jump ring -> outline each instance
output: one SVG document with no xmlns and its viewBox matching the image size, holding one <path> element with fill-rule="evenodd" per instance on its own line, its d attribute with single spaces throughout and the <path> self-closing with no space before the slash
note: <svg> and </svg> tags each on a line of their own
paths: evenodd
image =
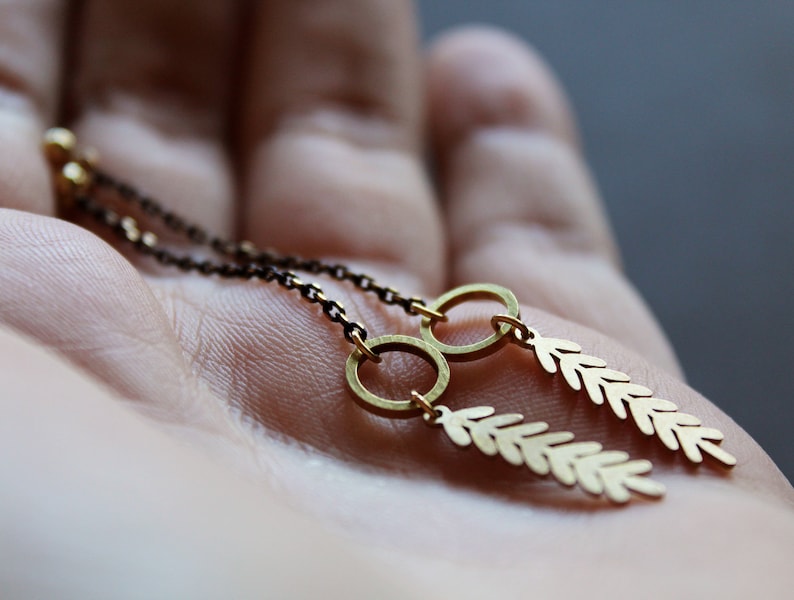
<svg viewBox="0 0 794 600">
<path fill-rule="evenodd" d="M 449 365 L 440 351 L 421 339 L 402 335 L 388 335 L 372 339 L 367 346 L 372 353 L 393 351 L 404 352 L 415 355 L 430 364 L 437 376 L 435 384 L 423 397 L 424 402 L 430 405 L 441 396 L 448 385 L 450 377 Z M 380 409 L 396 411 L 417 410 L 417 405 L 427 412 L 423 404 L 414 399 L 396 400 L 378 396 L 369 391 L 364 385 L 359 376 L 359 368 L 365 360 L 365 353 L 358 347 L 349 356 L 346 363 L 346 377 L 349 387 L 356 396 L 364 402 Z"/>
<path fill-rule="evenodd" d="M 432 320 L 445 322 L 449 319 L 446 315 L 438 311 L 430 309 L 425 305 L 418 302 L 412 302 L 410 306 L 413 313 Z"/>
<path fill-rule="evenodd" d="M 491 317 L 491 325 L 496 331 L 500 331 L 502 324 L 508 324 L 512 329 L 517 341 L 522 342 L 534 336 L 533 335 L 529 327 L 518 318 L 507 314 L 498 314 Z"/>
<path fill-rule="evenodd" d="M 355 330 L 350 334 L 356 347 L 366 358 L 377 364 L 381 362 L 382 358 L 369 347 L 361 336 L 361 333 L 357 330 Z"/>
<path fill-rule="evenodd" d="M 451 361 L 466 361 L 475 360 L 489 355 L 496 351 L 509 339 L 505 337 L 513 328 L 506 322 L 487 338 L 471 344 L 459 345 L 446 344 L 435 337 L 433 329 L 435 322 L 429 318 L 423 318 L 420 327 L 420 334 L 425 341 L 441 351 Z M 518 319 L 520 313 L 519 304 L 515 296 L 509 289 L 493 284 L 469 284 L 449 291 L 441 296 L 428 306 L 430 310 L 445 314 L 446 310 L 470 300 L 488 300 L 500 302 L 505 306 L 508 315 Z"/>
<path fill-rule="evenodd" d="M 435 419 L 440 416 L 440 412 L 432 406 L 432 404 L 421 394 L 415 390 L 412 390 L 411 394 L 415 402 L 430 418 Z"/>
</svg>

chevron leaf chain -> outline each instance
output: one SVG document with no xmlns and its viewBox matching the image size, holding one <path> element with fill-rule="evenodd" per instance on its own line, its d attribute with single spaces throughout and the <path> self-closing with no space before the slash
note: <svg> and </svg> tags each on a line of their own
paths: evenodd
<svg viewBox="0 0 794 600">
<path fill-rule="evenodd" d="M 656 435 L 667 448 L 673 451 L 681 450 L 690 462 L 701 463 L 705 453 L 728 467 L 736 464 L 736 458 L 717 444 L 725 437 L 722 432 L 713 428 L 703 427 L 697 417 L 680 411 L 672 401 L 654 397 L 650 388 L 630 382 L 629 376 L 622 372 L 610 369 L 602 359 L 583 354 L 579 345 L 567 340 L 543 337 L 533 330 L 533 338 L 520 341 L 523 345 L 531 347 L 543 369 L 551 374 L 560 373 L 568 385 L 575 391 L 584 391 L 595 405 L 607 404 L 617 417 L 624 420 L 630 415 L 640 431 L 649 436 Z"/>
<path fill-rule="evenodd" d="M 653 468 L 648 460 L 630 460 L 627 452 L 606 450 L 597 442 L 573 442 L 574 434 L 566 431 L 550 432 L 546 422 L 523 422 L 524 416 L 518 413 L 495 414 L 495 409 L 487 405 L 453 411 L 445 406 L 436 406 L 436 418 L 425 417 L 430 424 L 443 427 L 446 434 L 456 445 L 464 447 L 472 445 L 488 456 L 499 456 L 515 466 L 525 465 L 536 474 L 542 476 L 548 475 L 567 486 L 577 485 L 591 494 L 605 496 L 614 503 L 628 503 L 632 492 L 651 497 L 661 497 L 665 491 L 664 485 L 643 476 Z"/>
</svg>

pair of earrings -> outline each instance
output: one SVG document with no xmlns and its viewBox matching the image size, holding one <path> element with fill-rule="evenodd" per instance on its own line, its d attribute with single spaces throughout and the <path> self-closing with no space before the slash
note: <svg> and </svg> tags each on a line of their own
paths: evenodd
<svg viewBox="0 0 794 600">
<path fill-rule="evenodd" d="M 736 459 L 717 444 L 725 436 L 716 429 L 703 427 L 697 417 L 679 411 L 673 402 L 655 397 L 647 387 L 631 382 L 627 374 L 608 368 L 603 360 L 583 353 L 580 345 L 567 340 L 544 337 L 521 321 L 518 301 L 510 289 L 490 284 L 473 284 L 451 290 L 428 306 L 420 327 L 421 339 L 398 335 L 384 336 L 365 342 L 366 347 L 354 350 L 346 362 L 346 376 L 350 388 L 362 401 L 382 410 L 399 411 L 423 409 L 425 423 L 442 427 L 452 443 L 464 447 L 472 445 L 486 455 L 497 456 L 516 466 L 526 465 L 535 475 L 552 477 L 564 485 L 578 485 L 588 493 L 604 496 L 616 503 L 626 503 L 633 493 L 656 498 L 664 494 L 665 486 L 646 477 L 653 467 L 648 460 L 631 460 L 625 451 L 605 450 L 599 442 L 575 442 L 571 431 L 550 431 L 546 422 L 524 422 L 523 414 L 498 414 L 492 406 L 477 406 L 453 410 L 446 406 L 434 404 L 448 386 L 450 371 L 447 361 L 470 361 L 489 355 L 509 342 L 532 352 L 543 369 L 550 374 L 560 374 L 570 389 L 584 392 L 595 405 L 607 405 L 618 418 L 632 421 L 643 434 L 657 437 L 670 450 L 683 452 L 690 462 L 701 463 L 705 453 L 726 466 L 736 465 Z M 377 396 L 366 389 L 359 376 L 359 368 L 366 361 L 387 351 L 402 351 L 421 357 L 432 366 L 437 375 L 435 385 L 424 395 L 414 391 L 411 399 L 393 400 Z M 492 316 L 493 334 L 480 342 L 458 346 L 442 343 L 433 333 L 434 322 L 444 319 L 445 311 L 467 300 L 495 300 L 504 304 L 506 312 Z"/>
<path fill-rule="evenodd" d="M 301 298 L 322 308 L 323 316 L 342 327 L 344 338 L 355 346 L 346 363 L 346 377 L 351 390 L 361 401 L 383 411 L 422 411 L 427 424 L 442 427 L 451 441 L 459 446 L 474 446 L 488 456 L 500 456 L 513 465 L 525 465 L 538 476 L 548 475 L 568 486 L 578 485 L 590 494 L 601 495 L 616 503 L 627 503 L 632 493 L 661 498 L 665 487 L 646 477 L 653 465 L 647 460 L 631 460 L 626 452 L 605 450 L 599 442 L 574 442 L 574 435 L 566 431 L 551 432 L 545 422 L 525 422 L 521 413 L 497 414 L 492 406 L 477 406 L 455 410 L 435 404 L 449 383 L 450 371 L 448 361 L 469 361 L 490 355 L 509 342 L 532 352 L 545 372 L 560 375 L 571 389 L 584 392 L 595 405 L 606 404 L 619 419 L 630 420 L 647 436 L 656 436 L 670 451 L 681 451 L 690 462 L 702 463 L 704 453 L 726 466 L 734 466 L 737 460 L 719 445 L 724 436 L 719 430 L 703 427 L 697 417 L 679 411 L 673 402 L 655 397 L 649 388 L 631 382 L 627 374 L 608 368 L 603 360 L 583 353 L 580 346 L 568 340 L 545 337 L 521 321 L 518 302 L 511 290 L 492 284 L 473 284 L 451 290 L 428 305 L 422 298 L 402 296 L 397 290 L 377 284 L 370 276 L 352 271 L 344 265 L 259 250 L 249 242 L 233 242 L 214 235 L 169 210 L 150 197 L 98 169 L 95 153 L 77 153 L 75 136 L 63 127 L 46 131 L 43 149 L 53 169 L 56 192 L 63 211 L 78 210 L 94 217 L 98 223 L 114 231 L 134 248 L 164 265 L 205 276 L 256 280 L 299 292 Z M 327 297 L 318 284 L 303 282 L 294 271 L 323 275 L 349 283 L 384 303 L 401 307 L 407 314 L 421 317 L 420 338 L 391 334 L 368 340 L 366 328 L 348 318 L 341 303 Z M 434 386 L 424 395 L 414 391 L 410 398 L 388 399 L 372 394 L 361 381 L 358 370 L 365 361 L 379 362 L 381 353 L 392 351 L 407 352 L 426 360 L 438 374 Z M 493 334 L 477 343 L 458 346 L 443 343 L 433 334 L 434 323 L 446 319 L 445 311 L 468 300 L 494 300 L 503 304 L 506 312 L 492 316 Z M 165 248 L 154 231 L 143 228 L 135 217 L 119 212 L 119 203 L 198 245 L 206 246 L 224 260 L 198 260 Z M 109 203 L 107 193 L 116 196 Z"/>
</svg>

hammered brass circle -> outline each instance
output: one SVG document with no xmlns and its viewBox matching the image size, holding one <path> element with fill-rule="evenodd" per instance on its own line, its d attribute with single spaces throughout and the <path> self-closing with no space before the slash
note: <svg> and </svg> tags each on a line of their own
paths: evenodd
<svg viewBox="0 0 794 600">
<path fill-rule="evenodd" d="M 399 351 L 412 354 L 428 362 L 437 374 L 437 379 L 433 387 L 423 396 L 428 403 L 432 403 L 439 398 L 449 384 L 450 374 L 449 366 L 442 353 L 431 345 L 420 339 L 402 335 L 388 335 L 375 338 L 365 343 L 370 350 L 377 354 L 390 351 Z M 357 349 L 348 356 L 345 369 L 347 382 L 351 390 L 364 402 L 381 409 L 396 411 L 417 410 L 419 407 L 413 399 L 401 400 L 388 399 L 374 394 L 365 387 L 359 378 L 359 368 L 367 358 L 361 350 Z"/>
<path fill-rule="evenodd" d="M 426 342 L 439 350 L 451 361 L 462 361 L 475 360 L 489 355 L 496 351 L 508 340 L 507 334 L 511 332 L 512 326 L 508 323 L 504 323 L 490 336 L 480 341 L 464 345 L 452 345 L 441 342 L 435 336 L 433 329 L 435 321 L 429 318 L 423 318 L 420 325 L 420 332 L 422 337 Z M 470 284 L 450 290 L 428 305 L 429 309 L 442 313 L 451 308 L 471 300 L 494 300 L 502 303 L 507 309 L 506 313 L 511 317 L 520 318 L 520 308 L 516 296 L 507 288 L 493 284 Z"/>
</svg>

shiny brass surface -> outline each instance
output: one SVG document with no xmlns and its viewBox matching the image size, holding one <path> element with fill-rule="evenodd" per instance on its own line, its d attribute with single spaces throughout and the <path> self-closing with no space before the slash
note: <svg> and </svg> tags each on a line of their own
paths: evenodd
<svg viewBox="0 0 794 600">
<path fill-rule="evenodd" d="M 503 325 L 508 324 L 511 328 L 518 341 L 527 340 L 534 336 L 534 332 L 524 323 L 519 318 L 504 314 L 498 314 L 491 317 L 491 326 L 497 331 L 499 331 Z"/>
<path fill-rule="evenodd" d="M 450 375 L 449 366 L 440 351 L 420 339 L 402 335 L 389 335 L 375 338 L 365 343 L 374 354 L 392 351 L 406 352 L 419 357 L 428 362 L 433 368 L 437 375 L 436 383 L 423 397 L 426 403 L 430 405 L 441 396 L 449 382 Z M 356 396 L 366 403 L 381 409 L 397 411 L 415 410 L 423 405 L 417 403 L 415 399 L 396 400 L 380 397 L 367 390 L 361 381 L 359 375 L 359 368 L 367 358 L 363 352 L 357 348 L 349 356 L 346 363 L 346 378 L 350 388 Z"/>
<path fill-rule="evenodd" d="M 573 341 L 544 337 L 534 331 L 532 337 L 522 340 L 520 334 L 514 337 L 519 345 L 532 349 L 543 369 L 551 374 L 560 373 L 569 387 L 576 391 L 584 390 L 591 401 L 597 405 L 607 404 L 612 412 L 621 420 L 626 420 L 629 416 L 640 431 L 647 435 L 655 435 L 671 451 L 681 450 L 691 463 L 702 463 L 704 453 L 728 467 L 735 466 L 737 459 L 717 444 L 725 437 L 722 432 L 713 428 L 703 427 L 697 417 L 679 411 L 677 405 L 668 400 L 654 397 L 649 388 L 631 382 L 627 374 L 607 367 L 606 362 L 599 358 L 582 353 L 582 348 Z"/>
<path fill-rule="evenodd" d="M 45 156 L 50 163 L 55 167 L 59 167 L 72 160 L 77 145 L 77 141 L 74 133 L 65 128 L 55 127 L 47 130 L 43 135 L 42 145 Z"/>
<path fill-rule="evenodd" d="M 91 185 L 91 178 L 89 173 L 82 165 L 77 162 L 67 162 L 62 168 L 56 180 L 56 185 L 59 193 L 65 195 L 72 195 L 86 190 Z"/>
<path fill-rule="evenodd" d="M 192 223 L 126 183 L 96 168 L 97 156 L 84 149 L 79 154 L 73 132 L 56 127 L 46 132 L 42 147 L 51 164 L 60 203 L 83 211 L 160 264 L 207 276 L 256 280 L 296 291 L 304 301 L 317 305 L 325 318 L 341 327 L 345 339 L 356 347 L 345 362 L 347 382 L 354 394 L 366 404 L 387 411 L 424 411 L 425 422 L 443 427 L 450 439 L 459 446 L 473 445 L 486 455 L 499 456 L 514 465 L 525 465 L 538 476 L 548 475 L 567 486 L 578 485 L 590 494 L 602 495 L 617 503 L 627 502 L 633 492 L 659 498 L 664 492 L 663 486 L 643 476 L 652 468 L 647 460 L 630 460 L 625 452 L 604 450 L 598 442 L 574 442 L 572 432 L 549 432 L 546 422 L 524 423 L 521 413 L 496 415 L 493 407 L 481 406 L 454 411 L 444 406 L 433 406 L 449 384 L 450 370 L 447 361 L 468 361 L 491 355 L 509 341 L 533 351 L 545 372 L 560 373 L 570 389 L 583 390 L 594 404 L 607 404 L 619 419 L 631 419 L 644 434 L 657 436 L 669 450 L 681 450 L 691 462 L 701 462 L 705 453 L 728 467 L 737 460 L 718 445 L 724 436 L 719 430 L 703 427 L 697 417 L 682 412 L 670 401 L 654 397 L 650 389 L 631 382 L 627 374 L 608 368 L 603 360 L 583 353 L 580 346 L 570 341 L 544 337 L 521 320 L 518 300 L 509 289 L 494 284 L 471 284 L 452 289 L 428 305 L 421 297 L 407 296 L 341 264 L 258 249 L 250 242 L 234 242 L 212 234 L 197 223 Z M 349 284 L 386 305 L 400 307 L 409 315 L 421 315 L 420 338 L 389 334 L 367 341 L 367 329 L 348 317 L 341 302 L 328 298 L 319 285 L 302 281 L 294 271 L 326 276 Z M 428 362 L 438 375 L 432 389 L 424 395 L 414 390 L 402 400 L 379 397 L 365 388 L 358 374 L 364 361 L 380 362 L 382 352 L 408 352 Z M 495 332 L 476 343 L 456 345 L 439 342 L 433 329 L 457 305 L 476 300 L 499 301 L 506 309 L 490 319 Z M 209 249 L 217 255 L 214 259 L 199 258 L 165 247 L 150 227 L 157 224 L 189 242 Z M 131 205 L 141 217 L 143 226 L 124 212 L 124 203 Z M 106 200 L 109 193 L 116 197 L 112 204 Z"/>
<path fill-rule="evenodd" d="M 566 486 L 578 485 L 587 492 L 598 496 L 602 495 L 616 503 L 628 502 L 634 493 L 653 498 L 663 497 L 665 490 L 664 485 L 643 476 L 650 472 L 652 465 L 648 460 L 629 460 L 629 455 L 621 451 L 603 450 L 602 444 L 595 442 L 573 442 L 574 434 L 566 431 L 550 432 L 546 422 L 524 422 L 522 414 L 496 414 L 492 406 L 479 406 L 453 411 L 441 405 L 434 407 L 438 416 L 425 415 L 427 424 L 442 426 L 452 442 L 461 447 L 472 445 L 488 456 L 499 456 L 515 466 L 526 465 L 532 472 L 540 476 L 549 475 Z"/>
<path fill-rule="evenodd" d="M 375 363 L 379 363 L 383 360 L 379 355 L 372 351 L 364 340 L 359 331 L 354 331 L 351 336 L 356 347 L 367 359 Z"/>
<path fill-rule="evenodd" d="M 511 325 L 506 323 L 502 325 L 492 334 L 486 338 L 474 343 L 463 345 L 452 345 L 441 342 L 435 336 L 433 329 L 435 321 L 430 318 L 423 318 L 420 325 L 420 334 L 425 341 L 438 349 L 451 361 L 466 361 L 475 360 L 490 355 L 499 349 L 503 344 L 510 340 L 506 336 L 512 329 Z M 449 291 L 438 298 L 427 307 L 431 310 L 443 314 L 449 309 L 467 301 L 478 300 L 494 300 L 502 303 L 506 307 L 508 316 L 518 318 L 520 313 L 519 303 L 514 294 L 506 288 L 493 284 L 469 284 Z"/>
<path fill-rule="evenodd" d="M 447 316 L 442 313 L 430 309 L 419 302 L 413 301 L 410 305 L 411 311 L 415 314 L 428 318 L 434 321 L 447 321 Z"/>
<path fill-rule="evenodd" d="M 415 390 L 412 390 L 411 394 L 414 400 L 418 407 L 422 409 L 429 417 L 434 419 L 440 416 L 440 414 L 424 396 Z"/>
</svg>

